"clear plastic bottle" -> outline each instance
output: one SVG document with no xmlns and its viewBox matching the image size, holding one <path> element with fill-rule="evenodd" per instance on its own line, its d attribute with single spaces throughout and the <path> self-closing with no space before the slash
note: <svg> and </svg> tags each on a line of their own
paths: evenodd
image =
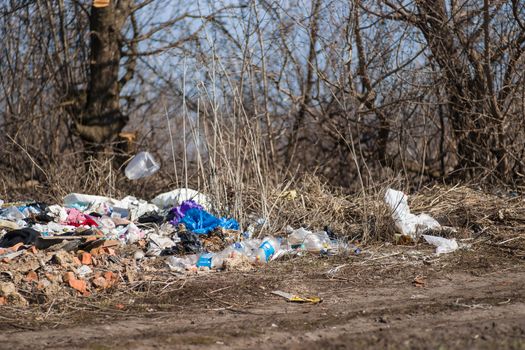
<svg viewBox="0 0 525 350">
<path fill-rule="evenodd" d="M 253 264 L 257 258 L 257 254 L 261 241 L 258 239 L 249 239 L 244 241 L 235 243 L 231 245 L 232 250 L 231 254 L 238 254 L 245 255 Z"/>
<path fill-rule="evenodd" d="M 253 224 L 250 224 L 247 229 L 242 235 L 244 239 L 252 239 L 253 236 L 255 231 L 255 228 Z"/>
<path fill-rule="evenodd" d="M 330 239 L 325 231 L 320 232 L 308 234 L 304 240 L 304 249 L 310 252 L 317 253 L 330 249 L 331 245 Z"/>
<path fill-rule="evenodd" d="M 266 263 L 276 254 L 277 254 L 280 249 L 280 242 L 277 238 L 269 236 L 265 238 L 260 245 L 256 255 L 256 260 L 262 263 Z"/>
<path fill-rule="evenodd" d="M 357 255 L 361 253 L 361 249 L 357 246 L 346 241 L 347 240 L 339 239 L 332 239 L 330 242 L 330 247 L 327 252 L 328 255 L 344 255 L 353 254 Z"/>
<path fill-rule="evenodd" d="M 260 239 L 251 239 L 249 240 L 245 240 L 243 243 L 245 251 L 253 253 L 257 251 L 261 243 L 262 243 Z"/>
<path fill-rule="evenodd" d="M 298 249 L 303 247 L 303 244 L 307 236 L 312 234 L 312 232 L 305 229 L 301 227 L 301 228 L 292 231 L 289 235 L 287 239 L 289 245 L 291 249 Z"/>
<path fill-rule="evenodd" d="M 229 247 L 225 249 L 228 250 L 229 250 L 230 254 L 228 255 L 241 254 L 245 255 L 251 251 L 252 250 L 248 248 L 244 242 L 235 242 Z"/>
<path fill-rule="evenodd" d="M 181 272 L 181 273 L 185 271 L 196 264 L 198 260 L 198 256 L 196 255 L 189 255 L 181 257 L 174 256 L 170 256 L 166 261 L 170 269 L 173 271 Z"/>
</svg>

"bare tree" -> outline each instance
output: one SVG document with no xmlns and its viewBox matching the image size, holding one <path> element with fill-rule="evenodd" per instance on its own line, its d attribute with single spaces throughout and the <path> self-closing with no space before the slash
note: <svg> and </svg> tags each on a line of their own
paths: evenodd
<svg viewBox="0 0 525 350">
<path fill-rule="evenodd" d="M 36 165 L 48 164 L 48 168 L 81 161 L 80 153 L 93 155 L 109 149 L 114 152 L 120 131 L 138 129 L 144 136 L 136 139 L 179 166 L 205 173 L 198 181 L 209 181 L 227 168 L 235 188 L 241 180 L 263 182 L 264 174 L 294 175 L 298 172 L 316 172 L 343 186 L 365 184 L 400 174 L 417 183 L 439 179 L 469 178 L 519 184 L 525 175 L 525 126 L 523 122 L 525 87 L 525 5 L 522 1 L 426 0 L 353 0 L 269 2 L 265 0 L 188 2 L 167 0 L 111 0 L 108 7 L 96 8 L 84 1 L 40 0 L 0 5 L 0 34 L 4 37 L 0 60 L 0 129 L 10 137 L 0 140 L 1 147 L 14 151 L 27 150 L 32 160 L 24 153 L 10 152 L 0 163 L 10 177 L 29 168 L 27 179 L 45 180 L 46 176 Z"/>
<path fill-rule="evenodd" d="M 516 74 L 523 62 L 525 32 L 520 15 L 523 11 L 523 6 L 514 1 L 500 1 L 490 4 L 485 0 L 482 5 L 472 1 L 434 1 L 418 0 L 412 5 L 399 1 L 385 1 L 380 16 L 392 21 L 400 21 L 419 30 L 429 48 L 429 60 L 438 66 L 440 75 L 436 80 L 443 83 L 446 92 L 449 117 L 454 133 L 458 158 L 457 170 L 463 169 L 472 174 L 481 169 L 496 170 L 499 176 L 508 177 L 511 170 L 509 160 L 521 169 L 523 160 L 508 153 L 509 136 L 507 130 L 509 121 L 517 117 L 511 107 L 514 94 L 523 85 L 523 77 Z"/>
</svg>

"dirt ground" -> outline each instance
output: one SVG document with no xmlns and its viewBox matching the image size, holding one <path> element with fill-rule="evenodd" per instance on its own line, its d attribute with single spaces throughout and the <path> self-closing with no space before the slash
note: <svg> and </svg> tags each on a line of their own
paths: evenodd
<svg viewBox="0 0 525 350">
<path fill-rule="evenodd" d="M 0 316 L 0 349 L 158 349 L 245 348 L 330 349 L 342 348 L 433 349 L 525 349 L 525 280 L 524 259 L 520 252 L 482 244 L 437 257 L 429 246 L 371 246 L 360 255 L 345 257 L 298 257 L 276 262 L 251 273 L 231 272 L 211 273 L 183 278 L 175 276 L 167 280 L 150 281 L 124 293 L 114 293 L 98 299 L 80 298 L 67 302 L 59 300 L 28 309 L 4 308 Z M 318 305 L 291 303 L 270 293 L 273 289 L 320 297 L 324 300 Z"/>
</svg>

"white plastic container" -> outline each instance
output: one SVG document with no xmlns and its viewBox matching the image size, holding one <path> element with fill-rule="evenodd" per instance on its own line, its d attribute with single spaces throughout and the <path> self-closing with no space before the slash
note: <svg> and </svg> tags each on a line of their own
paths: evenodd
<svg viewBox="0 0 525 350">
<path fill-rule="evenodd" d="M 160 165 L 157 162 L 149 152 L 138 152 L 131 160 L 126 167 L 125 172 L 126 177 L 131 180 L 135 180 L 153 175 L 155 173 L 160 169 Z"/>
</svg>

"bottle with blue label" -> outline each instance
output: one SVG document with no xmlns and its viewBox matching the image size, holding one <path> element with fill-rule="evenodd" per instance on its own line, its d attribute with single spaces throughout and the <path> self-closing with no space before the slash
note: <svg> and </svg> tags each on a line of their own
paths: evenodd
<svg viewBox="0 0 525 350">
<path fill-rule="evenodd" d="M 211 269 L 221 269 L 223 266 L 225 256 L 226 255 L 221 252 L 222 253 L 206 253 L 200 256 L 196 264 L 197 267 L 207 267 Z"/>
<path fill-rule="evenodd" d="M 236 254 L 241 254 L 245 255 L 249 258 L 250 258 L 254 257 L 257 253 L 258 250 L 261 243 L 261 241 L 257 239 L 252 239 L 244 241 L 234 243 L 231 247 Z"/>
<path fill-rule="evenodd" d="M 196 264 L 197 267 L 207 267 L 211 269 L 212 265 L 212 262 L 214 255 L 213 253 L 205 253 L 200 256 Z"/>
<path fill-rule="evenodd" d="M 257 261 L 262 263 L 266 263 L 271 260 L 274 255 L 277 254 L 280 249 L 280 243 L 278 239 L 270 236 L 265 238 L 260 245 L 257 254 Z"/>
</svg>

